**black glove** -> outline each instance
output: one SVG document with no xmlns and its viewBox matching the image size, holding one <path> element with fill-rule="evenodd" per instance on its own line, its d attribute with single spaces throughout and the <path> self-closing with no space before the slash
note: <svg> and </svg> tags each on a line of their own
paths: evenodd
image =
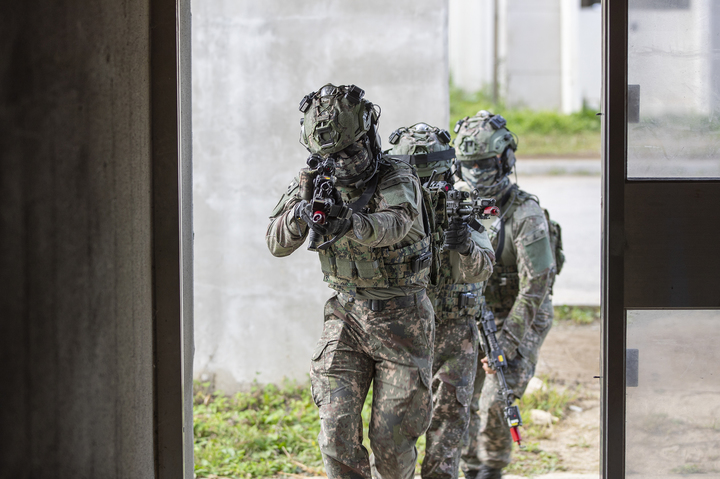
<svg viewBox="0 0 720 479">
<path fill-rule="evenodd" d="M 449 250 L 454 250 L 463 255 L 469 254 L 472 248 L 471 232 L 464 217 L 462 220 L 458 219 L 452 219 L 444 233 L 444 241 L 443 248 Z"/>
<path fill-rule="evenodd" d="M 333 236 L 338 234 L 347 232 L 352 226 L 352 218 L 351 211 L 346 206 L 340 216 L 327 218 L 323 224 L 317 223 L 313 221 L 313 217 L 312 204 L 303 200 L 297 204 L 294 211 L 296 218 L 304 222 L 317 233 L 323 236 Z"/>
</svg>

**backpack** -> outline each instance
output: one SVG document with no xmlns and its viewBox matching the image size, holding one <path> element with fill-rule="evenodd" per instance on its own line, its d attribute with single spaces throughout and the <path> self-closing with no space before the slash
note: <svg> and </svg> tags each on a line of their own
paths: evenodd
<svg viewBox="0 0 720 479">
<path fill-rule="evenodd" d="M 556 276 L 559 275 L 565 262 L 565 256 L 563 251 L 561 226 L 555 221 L 550 218 L 550 215 L 547 209 L 543 209 L 549 228 L 551 248 L 556 265 Z"/>
</svg>

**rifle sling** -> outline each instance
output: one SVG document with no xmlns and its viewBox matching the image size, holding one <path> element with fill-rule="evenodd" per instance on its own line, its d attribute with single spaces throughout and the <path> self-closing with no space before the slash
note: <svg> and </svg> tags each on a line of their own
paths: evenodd
<svg viewBox="0 0 720 479">
<path fill-rule="evenodd" d="M 364 208 L 368 203 L 375 192 L 379 179 L 380 174 L 376 173 L 370 180 L 365 190 L 359 198 L 354 202 L 347 206 L 354 212 L 358 212 Z"/>
</svg>

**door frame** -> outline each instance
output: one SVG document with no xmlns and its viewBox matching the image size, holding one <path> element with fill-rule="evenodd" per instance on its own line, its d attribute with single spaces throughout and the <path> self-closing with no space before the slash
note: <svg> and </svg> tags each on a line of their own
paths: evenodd
<svg viewBox="0 0 720 479">
<path fill-rule="evenodd" d="M 624 304 L 624 202 L 626 174 L 627 140 L 628 0 L 604 0 L 602 4 L 603 45 L 602 144 L 602 285 L 601 293 L 602 322 L 601 375 L 602 402 L 600 462 L 604 478 L 625 478 L 625 364 L 626 320 Z"/>
<path fill-rule="evenodd" d="M 194 478 L 192 399 L 193 321 L 192 187 L 191 100 L 191 55 L 190 0 L 150 0 L 150 45 L 151 173 L 153 344 L 155 477 L 159 479 Z"/>
</svg>

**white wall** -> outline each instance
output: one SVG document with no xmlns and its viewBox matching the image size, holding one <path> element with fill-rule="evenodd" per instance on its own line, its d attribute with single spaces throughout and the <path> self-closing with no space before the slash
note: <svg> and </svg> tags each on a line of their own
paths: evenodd
<svg viewBox="0 0 720 479">
<path fill-rule="evenodd" d="M 577 92 L 581 106 L 584 101 L 591 108 L 599 110 L 601 102 L 602 78 L 602 13 L 600 4 L 596 4 L 589 8 L 581 8 L 578 15 L 578 64 L 578 87 Z"/>
<path fill-rule="evenodd" d="M 493 80 L 493 69 L 494 57 L 493 53 L 494 35 L 494 0 L 449 0 L 449 64 L 454 85 L 468 92 L 474 92 L 486 87 L 491 88 Z"/>
<path fill-rule="evenodd" d="M 579 110 L 584 101 L 593 106 L 599 105 L 601 74 L 601 13 L 599 8 L 581 8 L 579 0 L 498 0 L 498 69 L 501 95 L 509 105 L 541 109 L 559 110 L 567 113 Z M 491 90 L 493 78 L 494 20 L 494 0 L 450 0 L 449 46 L 450 68 L 454 84 L 464 90 L 474 92 L 484 88 Z"/>
<path fill-rule="evenodd" d="M 304 166 L 308 153 L 298 142 L 301 97 L 327 83 L 356 84 L 366 90 L 366 98 L 381 106 L 380 130 L 383 140 L 397 127 L 423 121 L 443 127 L 448 126 L 447 0 L 350 1 L 292 2 L 277 0 L 206 0 L 193 2 L 193 136 L 195 240 L 195 377 L 215 378 L 217 387 L 229 393 L 253 381 L 278 382 L 284 377 L 305 381 L 309 366 L 309 358 L 322 329 L 322 305 L 331 292 L 323 282 L 317 257 L 303 247 L 288 258 L 272 258 L 263 239 L 271 211 L 297 170 Z"/>
<path fill-rule="evenodd" d="M 504 94 L 507 104 L 511 106 L 525 106 L 537 109 L 559 109 L 561 105 L 561 17 L 560 0 L 507 0 L 505 53 L 502 57 Z"/>
</svg>

